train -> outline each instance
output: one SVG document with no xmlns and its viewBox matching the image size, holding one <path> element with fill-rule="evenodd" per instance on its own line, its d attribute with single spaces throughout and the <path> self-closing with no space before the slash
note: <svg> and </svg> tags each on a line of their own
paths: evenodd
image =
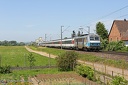
<svg viewBox="0 0 128 85">
<path fill-rule="evenodd" d="M 50 47 L 57 48 L 62 48 L 65 49 L 63 48 L 70 49 L 80 50 L 91 51 L 99 51 L 100 49 L 100 44 L 101 44 L 99 35 L 92 33 L 88 34 L 85 34 L 71 38 L 59 39 L 57 40 L 45 41 L 41 43 L 40 42 L 40 46 Z"/>
</svg>

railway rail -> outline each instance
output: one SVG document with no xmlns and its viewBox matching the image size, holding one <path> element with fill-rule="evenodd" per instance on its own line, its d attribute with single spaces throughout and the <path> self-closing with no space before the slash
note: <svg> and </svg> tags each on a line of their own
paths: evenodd
<svg viewBox="0 0 128 85">
<path fill-rule="evenodd" d="M 74 50 L 76 52 L 84 54 L 90 54 L 100 57 L 109 59 L 118 60 L 124 60 L 128 62 L 128 52 L 121 52 L 107 51 L 103 51 L 95 52 L 91 52 L 79 50 L 80 51 Z"/>
</svg>

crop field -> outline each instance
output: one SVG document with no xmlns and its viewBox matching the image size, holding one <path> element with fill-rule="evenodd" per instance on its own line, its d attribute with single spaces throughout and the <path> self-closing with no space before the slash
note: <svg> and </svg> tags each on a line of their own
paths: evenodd
<svg viewBox="0 0 128 85">
<path fill-rule="evenodd" d="M 38 79 L 37 83 L 38 81 L 40 85 L 92 85 L 92 84 L 96 85 L 96 83 L 94 84 L 95 83 L 88 80 L 85 78 L 84 78 L 77 74 L 72 72 L 68 72 L 70 73 L 65 73 L 51 74 L 43 74 L 35 75 L 37 76 L 33 78 Z M 90 81 L 89 82 L 89 83 L 86 82 Z"/>
</svg>

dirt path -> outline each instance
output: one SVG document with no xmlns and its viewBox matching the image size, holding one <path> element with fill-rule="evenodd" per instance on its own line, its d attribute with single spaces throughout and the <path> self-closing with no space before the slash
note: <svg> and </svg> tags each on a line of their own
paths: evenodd
<svg viewBox="0 0 128 85">
<path fill-rule="evenodd" d="M 31 49 L 26 46 L 25 47 L 29 52 L 33 52 L 39 54 L 43 56 L 49 57 L 50 55 L 50 58 L 56 58 L 57 56 L 51 54 L 45 53 L 47 52 L 36 51 Z"/>
<path fill-rule="evenodd" d="M 94 68 L 95 70 L 103 73 L 108 74 L 112 76 L 119 75 L 124 77 L 124 78 L 128 80 L 128 70 L 117 68 L 109 66 L 102 64 L 95 63 L 89 62 L 78 60 L 79 63 L 85 64 L 90 66 Z M 49 54 L 45 52 L 35 51 L 31 49 L 26 46 L 25 47 L 29 52 L 33 52 L 44 56 L 49 57 Z M 51 59 L 52 58 L 58 57 L 54 55 L 50 55 Z"/>
</svg>

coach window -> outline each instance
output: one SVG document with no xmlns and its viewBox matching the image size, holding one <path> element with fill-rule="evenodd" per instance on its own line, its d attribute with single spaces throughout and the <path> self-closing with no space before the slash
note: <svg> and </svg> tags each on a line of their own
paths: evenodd
<svg viewBox="0 0 128 85">
<path fill-rule="evenodd" d="M 62 41 L 62 44 L 65 44 L 65 41 Z"/>
<path fill-rule="evenodd" d="M 69 39 L 68 44 L 71 44 L 73 42 L 70 40 Z"/>
</svg>

